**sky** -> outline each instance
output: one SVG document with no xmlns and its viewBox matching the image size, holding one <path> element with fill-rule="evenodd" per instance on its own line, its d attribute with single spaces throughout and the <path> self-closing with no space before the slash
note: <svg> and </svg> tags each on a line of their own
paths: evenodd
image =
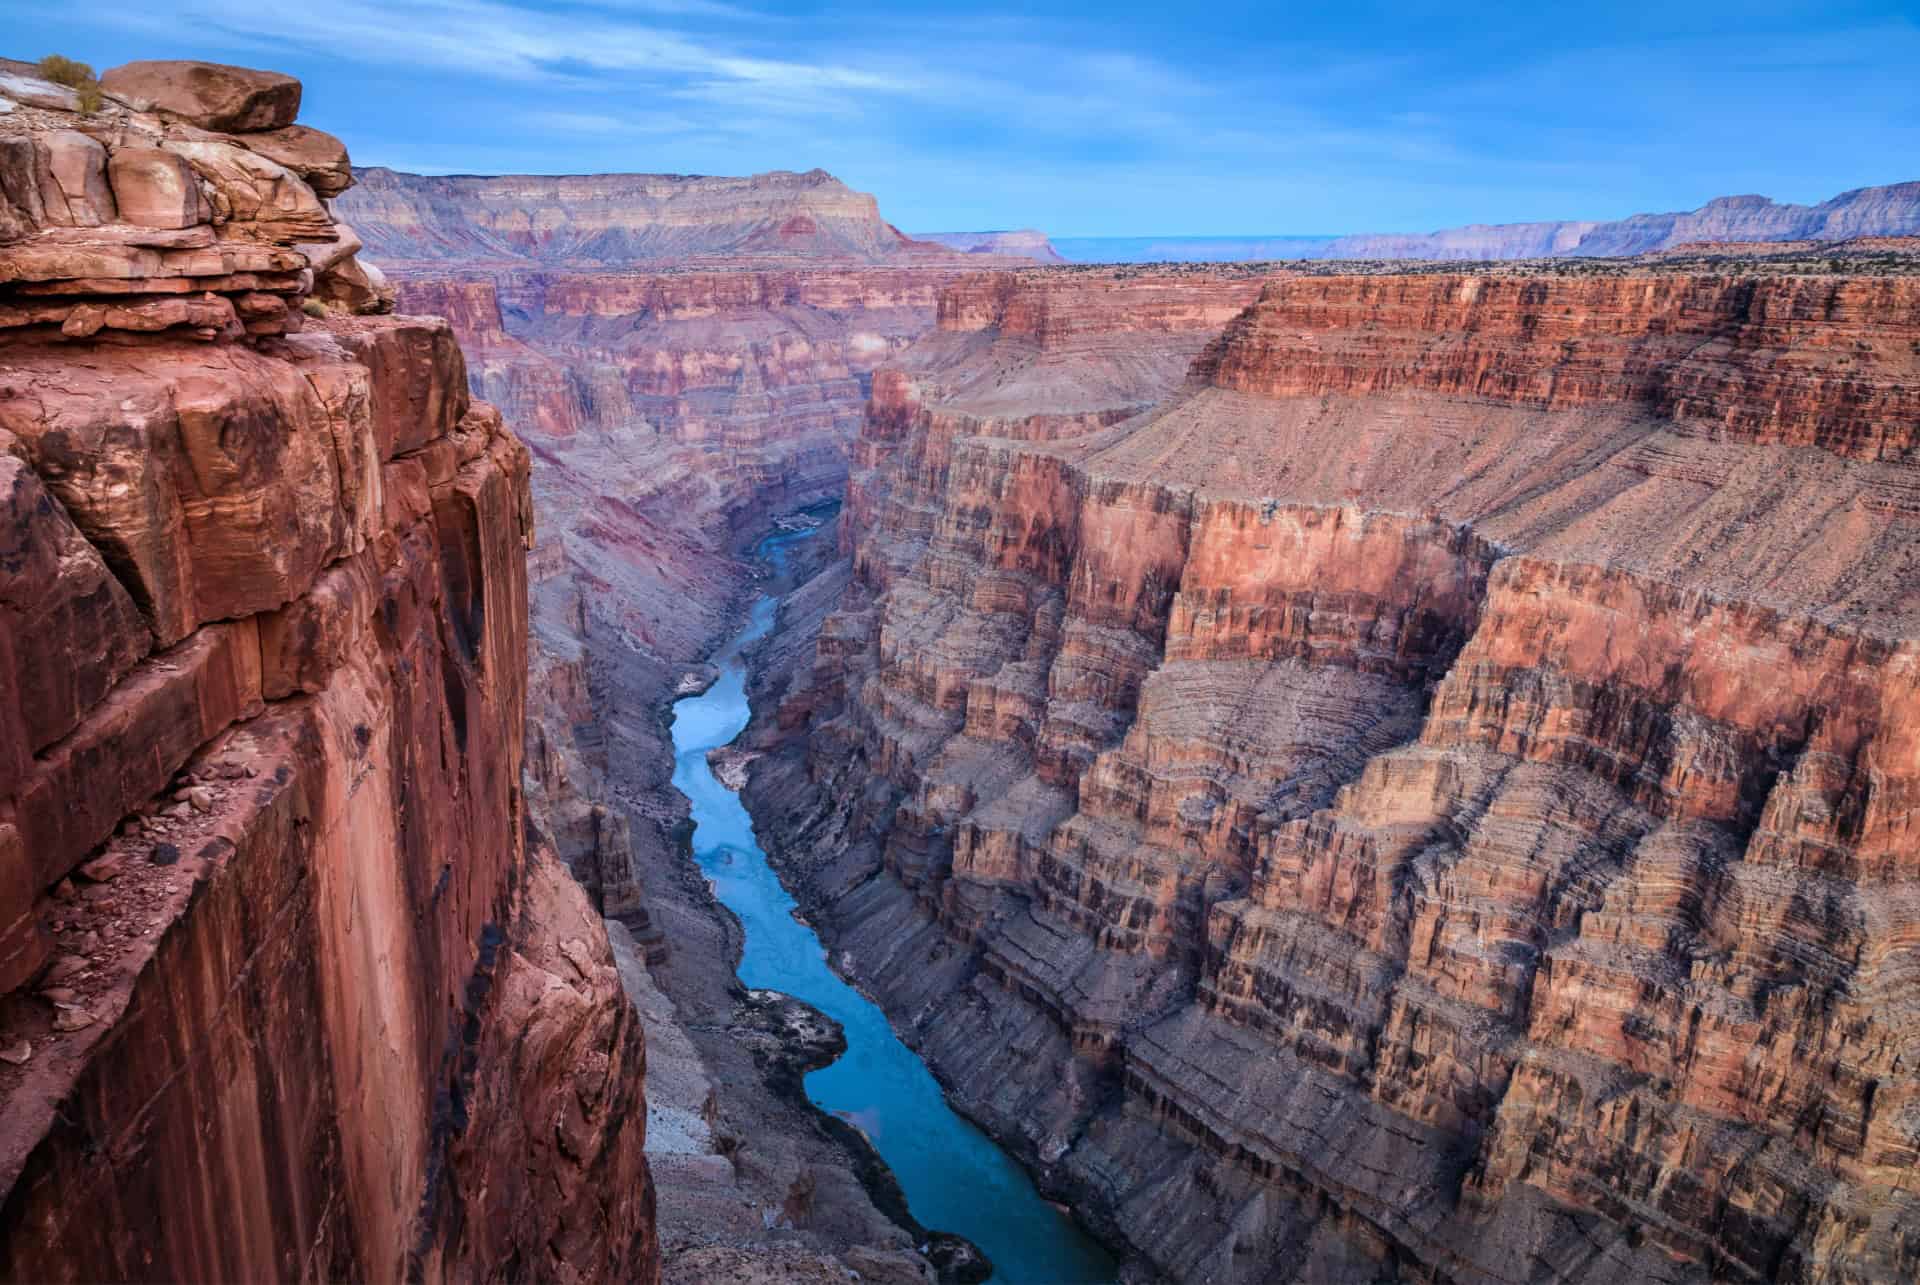
<svg viewBox="0 0 1920 1285">
<path fill-rule="evenodd" d="M 1716 195 L 1749 193 L 1813 203 L 1850 188 L 1920 178 L 1920 1 L 1583 4 L 1179 3 L 766 3 L 738 0 L 0 0 L 1 53 L 30 60 L 55 51 L 105 68 L 134 58 L 198 58 L 277 68 L 304 80 L 302 121 L 347 139 L 355 162 L 430 173 L 635 171 L 722 174 L 822 167 L 879 199 L 883 215 L 908 232 L 1034 227 L 1060 235 L 1219 235 L 1426 231 L 1465 223 L 1594 218 L 1695 207 Z"/>
</svg>

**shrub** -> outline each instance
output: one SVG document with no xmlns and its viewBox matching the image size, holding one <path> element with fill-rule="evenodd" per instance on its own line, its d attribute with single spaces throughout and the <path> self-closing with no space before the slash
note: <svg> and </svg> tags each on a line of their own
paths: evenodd
<svg viewBox="0 0 1920 1285">
<path fill-rule="evenodd" d="M 91 115 L 99 110 L 104 100 L 95 72 L 89 64 L 70 59 L 58 54 L 51 54 L 42 58 L 37 65 L 40 75 L 49 81 L 75 89 L 81 114 Z"/>
<path fill-rule="evenodd" d="M 324 319 L 327 315 L 327 309 L 321 301 L 309 297 L 301 305 L 302 312 L 309 317 L 316 319 Z"/>
</svg>

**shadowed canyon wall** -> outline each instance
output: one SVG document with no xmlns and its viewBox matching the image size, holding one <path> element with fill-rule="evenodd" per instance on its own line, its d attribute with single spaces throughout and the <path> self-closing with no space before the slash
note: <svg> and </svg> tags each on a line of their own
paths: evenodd
<svg viewBox="0 0 1920 1285">
<path fill-rule="evenodd" d="M 757 727 L 749 803 L 830 944 L 940 1070 L 957 1100 L 1135 1255 L 1132 1273 L 1191 1279 L 1891 1280 L 1920 1271 L 1916 853 L 1920 853 L 1920 470 L 1920 278 L 1896 274 L 1712 274 L 1633 263 L 1580 272 L 1278 277 L 1254 288 L 1034 270 L 958 284 L 941 296 L 941 330 L 876 374 L 843 522 L 852 581 L 788 623 L 817 637 L 760 680 L 779 700 Z"/>
<path fill-rule="evenodd" d="M 526 553 L 534 538 L 527 452 L 494 408 L 470 398 L 462 353 L 445 321 L 401 316 L 324 202 L 352 180 L 340 142 L 294 123 L 301 87 L 289 77 L 206 64 L 142 62 L 108 72 L 100 110 L 11 63 L 0 84 L 0 753 L 0 1274 L 10 1279 L 657 1279 L 659 1264 L 644 1137 L 643 1037 L 600 922 L 529 817 L 521 782 L 528 666 Z"/>
</svg>

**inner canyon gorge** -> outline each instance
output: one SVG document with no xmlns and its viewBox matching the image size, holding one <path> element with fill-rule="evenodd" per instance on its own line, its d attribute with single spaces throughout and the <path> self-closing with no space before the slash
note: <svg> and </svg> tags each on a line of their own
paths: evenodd
<svg viewBox="0 0 1920 1285">
<path fill-rule="evenodd" d="M 351 164 L 346 143 L 301 123 L 298 79 L 212 63 L 132 62 L 79 89 L 0 59 L 0 1280 L 860 1282 L 1884 1282 L 1920 1280 L 1920 236 L 1920 183 L 1857 190 L 1812 207 L 1731 198 L 1690 214 L 1367 238 L 1297 262 L 1069 264 L 1036 232 L 907 236 L 830 173 L 431 176 Z"/>
</svg>

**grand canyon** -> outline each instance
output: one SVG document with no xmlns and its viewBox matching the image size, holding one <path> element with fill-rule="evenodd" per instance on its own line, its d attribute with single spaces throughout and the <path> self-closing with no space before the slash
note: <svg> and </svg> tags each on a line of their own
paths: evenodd
<svg viewBox="0 0 1920 1285">
<path fill-rule="evenodd" d="M 1038 231 L 906 235 L 831 173 L 434 176 L 352 164 L 346 142 L 302 123 L 300 80 L 220 63 L 132 62 L 92 78 L 0 59 L 0 1277 L 11 1280 L 1882 1282 L 1920 1277 L 1920 182 L 1858 189 L 1815 205 L 1730 197 L 1689 213 L 1344 236 L 1263 262 L 1076 263 Z"/>
</svg>

